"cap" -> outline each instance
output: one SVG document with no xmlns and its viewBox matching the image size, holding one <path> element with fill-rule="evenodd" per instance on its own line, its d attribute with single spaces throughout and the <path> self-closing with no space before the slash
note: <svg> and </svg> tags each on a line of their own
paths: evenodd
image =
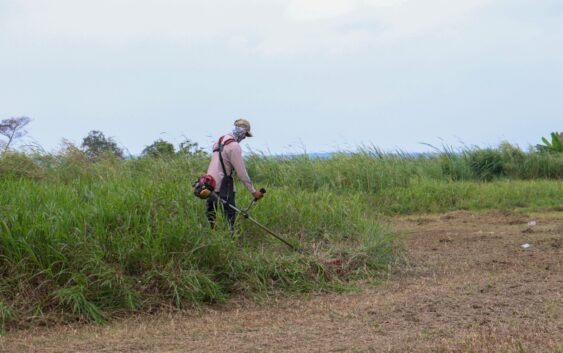
<svg viewBox="0 0 563 353">
<path fill-rule="evenodd" d="M 251 137 L 253 136 L 251 133 L 251 127 L 250 122 L 244 119 L 239 119 L 234 122 L 234 125 L 245 129 L 247 137 Z"/>
</svg>

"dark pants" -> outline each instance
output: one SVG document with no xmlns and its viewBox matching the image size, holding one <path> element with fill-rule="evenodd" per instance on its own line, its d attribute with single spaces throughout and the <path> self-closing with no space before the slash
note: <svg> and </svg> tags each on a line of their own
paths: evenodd
<svg viewBox="0 0 563 353">
<path fill-rule="evenodd" d="M 235 194 L 233 191 L 229 196 L 226 204 L 218 199 L 219 196 L 207 199 L 207 218 L 209 222 L 212 229 L 215 229 L 216 225 L 216 212 L 218 207 L 221 207 L 226 216 L 228 222 L 232 232 L 234 231 L 234 227 L 236 216 L 236 212 L 231 208 L 227 205 L 232 205 L 236 207 L 235 198 Z"/>
</svg>

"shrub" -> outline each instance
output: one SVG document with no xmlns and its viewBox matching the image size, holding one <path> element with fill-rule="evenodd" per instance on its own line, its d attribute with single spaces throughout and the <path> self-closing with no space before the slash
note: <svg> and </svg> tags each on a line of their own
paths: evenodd
<svg viewBox="0 0 563 353">
<path fill-rule="evenodd" d="M 499 147 L 499 151 L 502 153 L 503 167 L 504 174 L 513 178 L 521 177 L 523 170 L 524 163 L 527 157 L 525 153 L 521 149 L 516 146 L 514 146 L 507 142 L 503 142 Z"/>
<path fill-rule="evenodd" d="M 480 180 L 489 181 L 500 176 L 504 175 L 503 160 L 502 154 L 499 150 L 489 149 L 478 149 L 468 152 L 469 158 L 469 165 L 472 171 Z"/>
<path fill-rule="evenodd" d="M 469 180 L 473 178 L 473 173 L 468 162 L 465 153 L 454 154 L 452 153 L 445 153 L 440 156 L 440 163 L 442 172 L 444 176 L 449 177 L 452 181 L 465 180 Z"/>
<path fill-rule="evenodd" d="M 23 153 L 17 152 L 12 152 L 8 151 L 0 155 L 0 178 L 19 178 L 40 179 L 43 175 L 43 171 L 31 157 Z"/>
<path fill-rule="evenodd" d="M 159 139 L 152 144 L 146 147 L 142 152 L 142 156 L 148 156 L 154 158 L 172 158 L 175 154 L 175 149 L 173 144 L 161 139 Z"/>
</svg>

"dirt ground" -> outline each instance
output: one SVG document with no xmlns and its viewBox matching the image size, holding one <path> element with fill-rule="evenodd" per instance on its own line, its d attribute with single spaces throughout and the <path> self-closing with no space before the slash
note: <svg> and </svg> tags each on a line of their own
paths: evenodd
<svg viewBox="0 0 563 353">
<path fill-rule="evenodd" d="M 0 339 L 0 352 L 416 352 L 563 352 L 563 215 L 559 213 L 530 215 L 500 211 L 494 211 L 477 214 L 461 211 L 439 216 L 396 218 L 390 221 L 395 229 L 404 236 L 407 263 L 393 271 L 387 280 L 377 286 L 362 285 L 360 290 L 353 293 L 312 295 L 305 298 L 279 298 L 264 305 L 238 300 L 222 307 L 208 308 L 199 313 L 175 314 L 132 318 L 106 326 L 70 326 L 13 332 Z M 526 250 L 520 245 L 531 244 Z"/>
</svg>

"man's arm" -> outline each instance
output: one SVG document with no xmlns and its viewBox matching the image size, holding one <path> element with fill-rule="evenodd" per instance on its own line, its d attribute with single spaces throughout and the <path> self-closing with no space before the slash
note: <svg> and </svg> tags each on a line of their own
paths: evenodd
<svg viewBox="0 0 563 353">
<path fill-rule="evenodd" d="M 232 166 L 236 172 L 239 179 L 245 186 L 249 191 L 251 193 L 256 197 L 255 193 L 258 193 L 255 188 L 250 178 L 246 169 L 244 161 L 242 157 L 242 149 L 238 143 L 233 143 L 227 146 L 231 147 L 230 156 L 230 160 Z"/>
</svg>

